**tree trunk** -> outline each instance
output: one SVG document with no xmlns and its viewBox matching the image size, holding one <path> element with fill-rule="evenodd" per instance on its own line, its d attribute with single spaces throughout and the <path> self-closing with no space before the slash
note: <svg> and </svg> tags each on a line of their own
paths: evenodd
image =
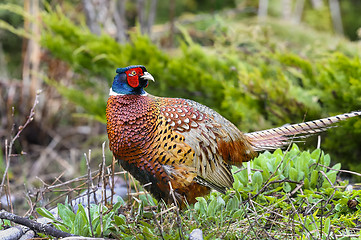
<svg viewBox="0 0 361 240">
<path fill-rule="evenodd" d="M 144 0 L 137 0 L 137 8 L 138 18 L 140 26 L 141 32 L 143 35 L 146 31 L 146 27 L 145 16 L 146 9 L 145 2 Z"/>
<path fill-rule="evenodd" d="M 302 0 L 297 0 L 296 3 L 294 13 L 294 22 L 298 24 L 300 23 L 302 17 L 304 6 L 304 2 L 306 1 Z"/>
<path fill-rule="evenodd" d="M 114 21 L 114 13 L 117 9 L 116 8 L 116 2 L 113 0 L 83 0 L 83 4 L 86 17 L 87 21 L 87 25 L 92 32 L 98 35 L 101 35 L 102 30 L 111 36 L 116 38 L 117 34 L 117 27 Z"/>
<path fill-rule="evenodd" d="M 147 31 L 148 35 L 151 36 L 152 31 L 152 27 L 154 23 L 156 14 L 157 0 L 150 0 L 150 6 L 148 18 Z"/>
<path fill-rule="evenodd" d="M 114 20 L 117 30 L 116 37 L 118 42 L 120 43 L 124 43 L 126 40 L 126 33 L 127 25 L 125 15 L 125 8 L 126 0 L 118 0 L 116 4 L 113 16 Z"/>
<path fill-rule="evenodd" d="M 342 19 L 341 15 L 340 6 L 338 0 L 329 0 L 329 3 L 331 14 L 332 19 L 335 31 L 337 33 L 341 35 L 345 34 L 344 33 L 343 30 Z"/>
<path fill-rule="evenodd" d="M 40 66 L 41 49 L 36 39 L 28 39 L 24 50 L 23 59 L 23 69 L 22 73 L 23 87 L 22 94 L 23 98 L 23 102 L 22 106 L 26 109 L 31 105 L 28 104 L 33 102 L 35 98 L 36 92 L 41 86 L 38 75 Z M 35 21 L 39 21 L 39 0 L 24 0 L 24 9 L 29 15 L 34 16 Z M 29 22 L 25 17 L 24 28 L 26 32 L 32 32 L 36 36 L 40 36 L 39 23 L 37 22 Z"/>
<path fill-rule="evenodd" d="M 283 19 L 287 20 L 291 18 L 292 8 L 292 0 L 283 0 L 282 3 L 283 7 L 282 16 L 283 14 Z"/>
<path fill-rule="evenodd" d="M 84 12 L 85 12 L 86 20 L 87 25 L 92 33 L 99 35 L 101 32 L 101 30 L 99 24 L 97 20 L 97 16 L 96 7 L 93 1 L 91 0 L 83 0 Z"/>
<path fill-rule="evenodd" d="M 175 0 L 170 0 L 169 13 L 170 26 L 169 35 L 169 41 L 168 45 L 169 47 L 173 46 L 174 35 L 175 31 L 175 10 L 176 4 Z"/>
<path fill-rule="evenodd" d="M 323 1 L 321 0 L 313 0 L 311 1 L 313 8 L 318 9 L 322 8 L 323 6 Z"/>
<path fill-rule="evenodd" d="M 258 13 L 258 18 L 261 20 L 265 18 L 266 16 L 267 18 L 268 4 L 268 0 L 259 0 Z"/>
</svg>

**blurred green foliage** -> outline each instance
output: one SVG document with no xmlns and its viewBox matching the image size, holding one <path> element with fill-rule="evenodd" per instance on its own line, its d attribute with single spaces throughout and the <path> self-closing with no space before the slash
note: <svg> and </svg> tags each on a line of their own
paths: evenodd
<svg viewBox="0 0 361 240">
<path fill-rule="evenodd" d="M 209 1 L 201 0 L 175 0 L 175 17 L 183 18 L 188 15 L 204 13 L 211 13 L 216 14 L 225 9 L 232 9 L 237 8 L 245 10 L 242 15 L 242 11 L 238 14 L 244 17 L 253 17 L 257 13 L 258 1 L 248 0 L 213 0 Z M 8 69 L 12 77 L 20 78 L 21 60 L 21 49 L 22 39 L 16 35 L 0 29 L 0 37 L 8 62 Z M 354 41 L 359 39 L 357 32 L 361 25 L 361 19 L 359 15 L 361 4 L 359 0 L 346 0 L 340 2 L 341 14 L 345 36 Z M 333 31 L 328 2 L 324 0 L 322 9 L 313 9 L 312 5 L 310 1 L 306 1 L 302 21 L 315 29 L 331 32 Z M 65 0 L 58 3 L 55 1 L 44 1 L 45 4 L 50 2 L 54 6 L 58 5 L 62 7 L 73 20 L 76 19 L 81 23 L 85 23 L 85 18 L 82 14 L 78 14 L 74 9 L 79 9 L 80 1 L 73 1 Z M 169 21 L 169 15 L 170 1 L 166 0 L 158 0 L 156 19 L 156 23 L 161 24 Z M 130 28 L 137 25 L 137 17 L 136 2 L 131 1 L 127 1 L 126 8 L 126 19 Z M 23 17 L 4 10 L 0 10 L 0 19 L 16 27 L 23 25 Z M 281 18 L 283 9 L 283 0 L 271 0 L 269 4 L 268 14 L 273 17 Z M 9 4 L 17 4 L 19 7 L 24 5 L 24 0 L 5 0 L 4 3 Z M 147 3 L 147 9 L 149 4 Z"/>
<path fill-rule="evenodd" d="M 185 12 L 188 14 L 194 14 L 214 12 L 218 11 L 224 8 L 234 8 L 237 2 L 233 0 L 175 0 L 175 17 L 181 17 Z M 158 0 L 157 9 L 157 18 L 156 16 L 157 23 L 163 23 L 169 21 L 170 3 L 172 1 L 164 0 Z"/>
<path fill-rule="evenodd" d="M 341 11 L 342 19 L 345 35 L 349 38 L 354 41 L 360 39 L 360 33 L 358 33 L 358 31 L 361 27 L 361 18 L 359 17 L 361 6 L 361 2 L 357 0 L 350 0 L 346 1 L 340 1 L 341 7 Z"/>
<path fill-rule="evenodd" d="M 19 70 L 19 66 L 21 66 L 21 61 L 22 61 L 21 57 L 22 39 L 16 34 L 5 30 L 0 27 L 0 51 L 4 51 L 5 59 L 8 63 L 6 67 L 9 75 L 12 77 L 20 78 L 21 74 Z M 0 9 L 0 20 L 5 22 L 11 25 L 11 26 L 18 27 L 23 25 L 23 17 L 17 14 L 13 14 L 11 11 L 6 11 L 5 9 Z M 19 1 L 15 0 L 7 0 L 7 3 L 15 4 L 19 4 Z M 6 73 L 0 73 L 0 77 L 1 76 Z"/>
</svg>

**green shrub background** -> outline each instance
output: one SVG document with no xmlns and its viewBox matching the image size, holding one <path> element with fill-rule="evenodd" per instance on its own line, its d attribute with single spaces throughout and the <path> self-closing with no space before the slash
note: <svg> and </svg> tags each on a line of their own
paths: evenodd
<svg viewBox="0 0 361 240">
<path fill-rule="evenodd" d="M 148 88 L 149 93 L 160 96 L 189 98 L 211 107 L 233 122 L 243 131 L 254 131 L 290 123 L 300 122 L 361 109 L 361 64 L 359 56 L 360 46 L 347 40 L 316 32 L 310 29 L 281 24 L 275 20 L 269 24 L 259 25 L 252 19 L 241 21 L 223 16 L 209 17 L 193 25 L 179 26 L 179 49 L 171 53 L 164 51 L 151 42 L 148 37 L 136 32 L 131 34 L 129 43 L 120 45 L 107 35 L 95 36 L 84 26 L 78 27 L 60 11 L 43 12 L 44 26 L 41 38 L 41 45 L 50 51 L 52 55 L 67 62 L 78 74 L 73 87 L 57 86 L 63 95 L 84 108 L 85 113 L 101 121 L 105 121 L 104 112 L 108 90 L 114 77 L 116 68 L 136 64 L 143 64 L 157 81 Z M 360 157 L 361 142 L 360 138 L 361 120 L 356 118 L 341 124 L 341 128 L 330 131 L 323 146 L 331 155 L 335 155 L 334 160 L 342 162 L 344 166 L 356 171 L 361 171 L 361 165 L 357 164 Z M 213 38 L 214 44 L 210 46 L 203 46 L 195 42 L 186 29 L 201 30 Z M 291 26 L 294 31 L 286 32 Z"/>
</svg>

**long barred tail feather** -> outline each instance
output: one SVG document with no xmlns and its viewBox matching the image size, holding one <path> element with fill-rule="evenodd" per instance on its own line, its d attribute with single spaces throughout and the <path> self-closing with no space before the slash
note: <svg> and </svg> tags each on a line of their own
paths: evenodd
<svg viewBox="0 0 361 240">
<path fill-rule="evenodd" d="M 357 116 L 361 116 L 361 111 L 354 111 L 354 112 L 337 115 L 335 116 L 312 121 L 279 127 L 266 130 L 253 132 L 244 134 L 247 136 L 255 151 L 270 150 L 282 147 L 288 145 L 291 141 L 296 140 L 297 141 L 301 138 L 305 138 L 311 135 L 325 131 L 330 128 L 335 127 L 333 124 L 347 119 L 353 117 Z"/>
</svg>

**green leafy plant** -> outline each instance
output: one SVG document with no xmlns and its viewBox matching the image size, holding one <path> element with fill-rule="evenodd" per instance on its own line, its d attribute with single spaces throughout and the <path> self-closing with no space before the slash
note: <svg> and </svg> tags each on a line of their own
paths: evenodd
<svg viewBox="0 0 361 240">
<path fill-rule="evenodd" d="M 249 183 L 246 169 L 235 174 L 235 189 L 242 191 L 248 191 L 258 192 L 263 184 L 270 182 L 275 182 L 282 181 L 273 186 L 273 190 L 282 187 L 285 192 L 289 192 L 296 187 L 296 183 L 302 181 L 303 189 L 314 189 L 329 188 L 336 180 L 337 171 L 340 170 L 341 164 L 337 164 L 330 168 L 330 156 L 323 153 L 320 149 L 316 149 L 311 153 L 307 151 L 301 152 L 295 143 L 290 150 L 285 154 L 279 149 L 272 153 L 267 152 L 254 159 L 250 164 L 251 168 L 258 170 L 251 174 L 254 184 L 250 185 Z M 324 174 L 321 178 L 321 172 Z M 283 182 L 282 180 L 288 180 Z"/>
<path fill-rule="evenodd" d="M 361 216 L 361 190 L 349 191 L 344 190 L 347 182 L 341 182 L 337 180 L 337 174 L 340 168 L 340 163 L 330 167 L 330 156 L 317 149 L 312 152 L 300 150 L 295 144 L 287 151 L 276 150 L 272 153 L 267 152 L 259 155 L 254 161 L 250 163 L 251 171 L 249 180 L 246 162 L 241 169 L 233 169 L 235 181 L 233 189 L 229 190 L 225 195 L 213 191 L 210 196 L 197 198 L 197 202 L 178 213 L 175 207 L 165 205 L 157 202 L 148 194 L 142 194 L 126 205 L 122 199 L 113 206 L 90 205 L 90 218 L 87 208 L 79 205 L 75 214 L 69 204 L 58 204 L 59 219 L 44 208 L 37 208 L 38 213 L 44 217 L 51 219 L 56 227 L 64 231 L 84 236 L 92 236 L 91 227 L 95 236 L 102 236 L 123 239 L 155 239 L 161 237 L 165 239 L 172 239 L 187 235 L 196 228 L 201 228 L 205 239 L 221 238 L 228 239 L 242 238 L 246 236 L 252 238 L 259 238 L 263 236 L 278 238 L 287 235 L 297 236 L 301 239 L 315 238 L 320 239 L 328 239 L 334 237 L 347 236 L 347 231 L 361 228 L 359 220 Z M 356 205 L 349 207 L 349 200 L 354 200 Z M 100 226 L 100 218 L 103 222 L 103 227 Z"/>
<path fill-rule="evenodd" d="M 54 216 L 51 212 L 44 208 L 37 208 L 37 212 L 42 216 L 51 220 L 54 226 L 60 230 L 74 234 L 80 236 L 89 236 L 93 235 L 99 237 L 103 235 L 109 235 L 115 222 L 119 223 L 119 221 L 125 217 L 117 212 L 124 202 L 120 199 L 118 199 L 118 202 L 109 209 L 105 206 L 92 204 L 90 206 L 90 210 L 84 208 L 83 204 L 78 204 L 78 209 L 76 213 L 73 212 L 73 208 L 68 204 L 57 204 L 58 217 Z M 102 218 L 102 224 L 100 223 Z"/>
<path fill-rule="evenodd" d="M 11 227 L 11 222 L 9 220 L 3 219 L 1 221 L 0 230 L 3 230 L 7 228 L 5 227 Z"/>
</svg>

